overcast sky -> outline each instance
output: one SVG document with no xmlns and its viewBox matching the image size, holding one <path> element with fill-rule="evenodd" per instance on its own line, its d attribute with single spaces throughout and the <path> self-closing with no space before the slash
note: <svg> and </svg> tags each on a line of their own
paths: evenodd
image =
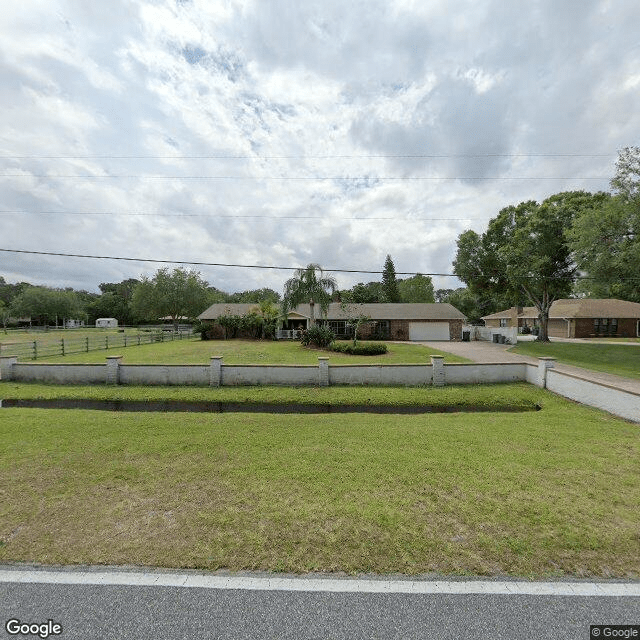
<svg viewBox="0 0 640 640">
<path fill-rule="evenodd" d="M 471 227 L 480 233 L 503 206 L 572 189 L 607 190 L 619 148 L 640 144 L 640 3 L 636 0 L 364 0 L 108 0 L 26 0 L 4 4 L 0 18 L 1 163 L 0 248 L 179 261 L 295 266 L 316 262 L 328 269 L 381 270 L 387 253 L 399 272 L 450 273 L 458 235 Z M 96 291 L 99 283 L 152 274 L 161 264 L 44 256 L 0 252 L 0 274 L 7 280 Z M 268 286 L 280 291 L 289 272 L 205 266 L 198 268 L 211 285 L 230 292 Z M 380 276 L 334 273 L 342 289 Z M 433 278 L 437 288 L 460 285 L 454 278 Z"/>
</svg>

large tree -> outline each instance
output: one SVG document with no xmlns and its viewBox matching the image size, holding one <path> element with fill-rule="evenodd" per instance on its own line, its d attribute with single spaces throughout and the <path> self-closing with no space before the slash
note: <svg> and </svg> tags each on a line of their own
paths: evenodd
<svg viewBox="0 0 640 640">
<path fill-rule="evenodd" d="M 359 283 L 355 285 L 350 289 L 346 290 L 340 292 L 341 300 L 348 303 L 357 303 L 361 304 L 366 303 L 377 303 L 382 302 L 383 297 L 382 286 L 381 282 L 370 282 L 366 283 Z"/>
<path fill-rule="evenodd" d="M 84 317 L 84 310 L 76 292 L 69 290 L 51 289 L 46 287 L 32 286 L 26 286 L 18 296 L 14 298 L 10 306 L 11 315 L 18 317 L 24 317 L 37 318 L 46 325 L 53 321 L 62 320 L 64 325 L 64 319 Z"/>
<path fill-rule="evenodd" d="M 404 303 L 431 303 L 435 302 L 433 283 L 431 277 L 420 274 L 418 274 L 409 278 L 398 281 L 398 286 L 400 297 L 400 301 Z"/>
<path fill-rule="evenodd" d="M 571 292 L 576 272 L 567 237 L 567 232 L 577 214 L 592 206 L 594 195 L 580 191 L 556 194 L 540 203 L 530 201 L 502 209 L 496 218 L 491 220 L 485 233 L 481 236 L 472 231 L 465 232 L 458 238 L 458 250 L 454 265 L 454 272 L 465 282 L 472 292 L 505 296 L 515 304 L 524 297 L 538 309 L 540 324 L 538 340 L 548 342 L 548 321 L 551 304 L 557 299 L 568 296 Z"/>
<path fill-rule="evenodd" d="M 292 277 L 285 282 L 282 305 L 284 315 L 301 303 L 311 303 L 311 324 L 315 324 L 315 304 L 319 304 L 322 314 L 326 315 L 332 295 L 337 288 L 337 282 L 333 277 L 325 275 L 320 265 L 313 263 L 304 268 L 297 269 Z"/>
<path fill-rule="evenodd" d="M 620 152 L 615 175 L 610 183 L 615 195 L 601 193 L 591 208 L 585 210 L 577 217 L 569 234 L 570 243 L 578 266 L 586 277 L 577 284 L 580 292 L 596 297 L 611 297 L 640 302 L 640 147 L 629 147 Z"/>
<path fill-rule="evenodd" d="M 168 268 L 158 269 L 153 278 L 143 277 L 141 281 L 136 287 L 133 294 L 131 305 L 135 314 L 141 317 L 157 319 L 165 317 L 170 317 L 176 331 L 181 317 L 194 318 L 208 306 L 208 283 L 202 279 L 199 272 L 182 268 L 176 268 L 171 272 Z"/>
<path fill-rule="evenodd" d="M 387 255 L 384 265 L 382 277 L 383 302 L 396 303 L 400 302 L 401 298 L 396 275 L 395 267 L 392 259 L 390 255 Z"/>
</svg>

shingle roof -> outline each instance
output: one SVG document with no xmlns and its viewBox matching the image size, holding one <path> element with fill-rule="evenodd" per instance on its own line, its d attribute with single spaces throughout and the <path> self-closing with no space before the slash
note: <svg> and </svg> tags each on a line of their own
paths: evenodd
<svg viewBox="0 0 640 640">
<path fill-rule="evenodd" d="M 363 315 L 367 316 L 374 320 L 442 320 L 467 319 L 460 311 L 448 303 L 387 303 L 365 304 L 350 304 L 330 303 L 327 318 L 333 320 L 345 319 L 356 316 Z M 198 319 L 211 320 L 223 315 L 244 315 L 252 309 L 258 308 L 258 304 L 240 303 L 215 303 L 200 315 Z M 301 304 L 293 310 L 309 319 L 311 315 L 310 304 Z M 321 314 L 319 305 L 315 305 L 315 317 L 319 318 Z"/>
<path fill-rule="evenodd" d="M 549 314 L 549 318 L 594 318 L 598 317 L 613 318 L 640 318 L 640 303 L 637 303 L 615 299 L 560 299 L 552 303 Z M 524 307 L 518 318 L 537 318 L 539 313 L 536 307 Z M 508 309 L 483 317 L 484 320 L 506 318 L 512 317 L 512 310 Z"/>
</svg>

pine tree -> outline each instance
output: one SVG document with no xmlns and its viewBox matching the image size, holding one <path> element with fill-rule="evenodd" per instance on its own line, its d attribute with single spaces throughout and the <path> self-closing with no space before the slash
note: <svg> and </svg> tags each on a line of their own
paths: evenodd
<svg viewBox="0 0 640 640">
<path fill-rule="evenodd" d="M 395 267 L 390 255 L 387 255 L 384 266 L 382 278 L 382 285 L 384 300 L 385 302 L 396 303 L 400 303 L 400 294 L 396 277 Z"/>
</svg>

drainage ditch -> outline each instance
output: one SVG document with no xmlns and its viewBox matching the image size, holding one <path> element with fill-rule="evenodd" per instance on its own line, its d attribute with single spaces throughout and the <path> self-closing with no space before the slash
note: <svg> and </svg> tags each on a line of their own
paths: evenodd
<svg viewBox="0 0 640 640">
<path fill-rule="evenodd" d="M 468 412 L 524 412 L 541 410 L 538 404 L 486 406 L 466 405 L 439 406 L 421 405 L 394 406 L 390 405 L 353 404 L 325 405 L 298 403 L 280 404 L 258 403 L 243 403 L 208 401 L 157 401 L 66 399 L 6 399 L 0 401 L 0 408 L 78 409 L 129 412 L 190 412 L 213 413 L 239 412 L 258 413 L 289 414 L 363 413 L 382 414 L 414 414 Z"/>
</svg>

